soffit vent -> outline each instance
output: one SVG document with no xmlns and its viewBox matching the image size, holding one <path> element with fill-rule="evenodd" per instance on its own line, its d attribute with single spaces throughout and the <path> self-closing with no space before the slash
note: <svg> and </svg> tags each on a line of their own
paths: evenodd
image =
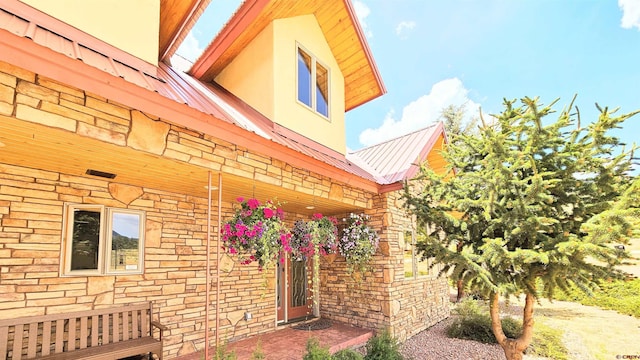
<svg viewBox="0 0 640 360">
<path fill-rule="evenodd" d="M 90 175 L 105 178 L 110 179 L 114 179 L 116 176 L 116 174 L 105 172 L 100 171 L 91 169 L 87 169 L 86 172 L 87 175 Z"/>
</svg>

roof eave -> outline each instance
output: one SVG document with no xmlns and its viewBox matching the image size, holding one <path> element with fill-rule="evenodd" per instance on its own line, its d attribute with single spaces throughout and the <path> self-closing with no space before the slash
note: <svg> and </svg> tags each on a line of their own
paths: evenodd
<svg viewBox="0 0 640 360">
<path fill-rule="evenodd" d="M 168 43 L 164 47 L 161 43 L 162 48 L 159 49 L 159 61 L 166 61 L 172 57 L 193 27 L 199 18 L 211 1 L 212 0 L 196 0 L 193 5 L 185 15 L 174 33 Z"/>
<path fill-rule="evenodd" d="M 196 78 L 202 80 L 201 78 L 218 59 L 233 43 L 240 34 L 255 20 L 262 10 L 271 0 L 246 0 L 220 32 L 207 47 L 200 56 L 193 64 L 191 68 L 187 73 Z"/>
<path fill-rule="evenodd" d="M 348 13 L 353 24 L 364 52 L 379 89 L 378 94 L 358 104 L 349 107 L 344 111 L 348 111 L 368 102 L 387 93 L 387 91 L 371 51 L 366 40 L 366 37 L 358 20 L 354 7 L 350 0 L 343 0 Z"/>
</svg>

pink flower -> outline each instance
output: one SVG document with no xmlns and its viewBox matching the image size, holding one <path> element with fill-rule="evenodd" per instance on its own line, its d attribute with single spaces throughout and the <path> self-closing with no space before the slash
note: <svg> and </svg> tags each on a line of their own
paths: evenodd
<svg viewBox="0 0 640 360">
<path fill-rule="evenodd" d="M 237 250 L 235 248 L 231 247 L 230 249 L 229 247 L 229 253 L 233 254 L 237 254 Z"/>
<path fill-rule="evenodd" d="M 242 197 L 238 197 L 236 200 L 239 202 L 243 202 L 244 200 L 244 198 Z"/>
<path fill-rule="evenodd" d="M 272 209 L 268 208 L 264 208 L 263 210 L 265 218 L 269 219 L 273 217 L 274 215 L 274 213 Z"/>
<path fill-rule="evenodd" d="M 312 216 L 313 219 L 315 220 L 319 220 L 323 218 L 323 215 L 320 213 L 314 213 Z"/>
<path fill-rule="evenodd" d="M 260 204 L 258 200 L 254 198 L 255 199 L 249 199 L 248 201 L 248 205 L 250 209 L 256 209 Z"/>
</svg>

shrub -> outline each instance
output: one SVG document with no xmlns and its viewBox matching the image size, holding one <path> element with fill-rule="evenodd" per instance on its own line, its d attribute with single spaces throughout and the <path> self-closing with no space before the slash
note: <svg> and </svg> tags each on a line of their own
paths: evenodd
<svg viewBox="0 0 640 360">
<path fill-rule="evenodd" d="M 304 355 L 303 360 L 331 360 L 332 358 L 328 348 L 321 346 L 317 338 L 310 338 L 307 342 L 306 347 L 307 353 Z"/>
<path fill-rule="evenodd" d="M 496 343 L 495 337 L 491 329 L 491 319 L 487 312 L 480 307 L 477 301 L 466 299 L 457 306 L 454 312 L 459 315 L 446 330 L 447 336 L 456 338 L 472 340 L 484 343 Z M 538 322 L 534 326 L 534 335 L 531 343 L 525 353 L 558 360 L 567 359 L 568 352 L 562 341 L 562 332 L 544 325 Z M 510 317 L 506 317 L 501 319 L 503 330 L 506 336 L 510 338 L 516 338 L 522 334 L 522 326 L 521 322 Z"/>
<path fill-rule="evenodd" d="M 223 345 L 219 345 L 216 349 L 215 356 L 215 360 L 237 360 L 237 356 L 235 352 L 235 351 L 228 352 L 226 348 L 226 345 L 222 344 Z"/>
<path fill-rule="evenodd" d="M 640 318 L 640 299 L 637 295 L 640 291 L 640 279 L 632 280 L 620 280 L 603 283 L 599 290 L 594 291 L 593 297 L 576 288 L 570 289 L 567 294 L 561 291 L 554 293 L 554 299 L 558 300 L 578 302 L 584 305 L 595 306 L 616 311 L 620 313 Z"/>
<path fill-rule="evenodd" d="M 331 359 L 334 360 L 363 360 L 363 356 L 357 352 L 351 349 L 344 349 L 339 351 L 334 354 L 333 355 Z"/>
<path fill-rule="evenodd" d="M 484 343 L 497 343 L 491 328 L 491 320 L 489 315 L 476 313 L 471 315 L 461 316 L 453 321 L 453 323 L 447 328 L 446 332 L 448 337 L 472 340 Z M 522 331 L 520 323 L 517 320 L 507 317 L 502 319 L 503 330 L 506 336 L 512 338 L 518 337 Z"/>
<path fill-rule="evenodd" d="M 392 337 L 389 331 L 385 329 L 381 332 L 367 341 L 366 347 L 366 354 L 364 357 L 365 360 L 405 360 L 399 350 L 399 342 L 393 337 Z"/>
</svg>

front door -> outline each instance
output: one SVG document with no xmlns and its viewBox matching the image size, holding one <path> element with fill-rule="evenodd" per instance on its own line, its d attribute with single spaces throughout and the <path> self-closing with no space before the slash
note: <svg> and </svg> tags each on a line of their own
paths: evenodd
<svg viewBox="0 0 640 360">
<path fill-rule="evenodd" d="M 286 264 L 279 264 L 277 271 L 277 314 L 279 322 L 288 322 L 295 319 L 304 317 L 312 313 L 312 295 L 310 282 L 312 277 L 310 272 L 312 268 L 310 260 L 301 260 L 295 259 L 289 256 Z"/>
</svg>

